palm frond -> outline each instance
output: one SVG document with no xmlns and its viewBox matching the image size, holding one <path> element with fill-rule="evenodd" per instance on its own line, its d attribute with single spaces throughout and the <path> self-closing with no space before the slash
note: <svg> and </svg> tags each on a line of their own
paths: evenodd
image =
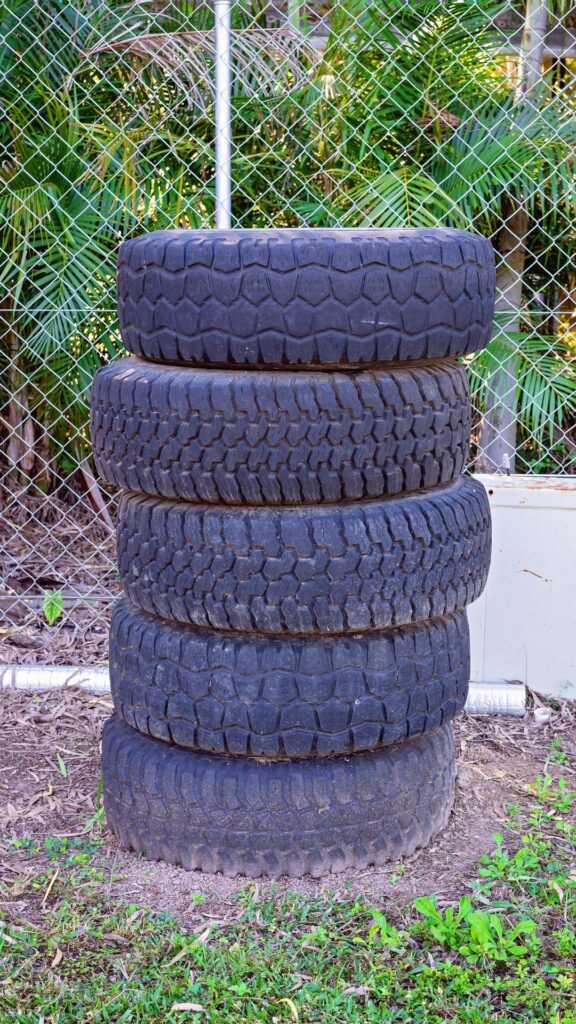
<svg viewBox="0 0 576 1024">
<path fill-rule="evenodd" d="M 214 83 L 215 43 L 213 31 L 197 30 L 177 32 L 144 32 L 137 35 L 125 33 L 126 38 L 104 39 L 88 50 L 86 55 L 89 62 L 107 54 L 121 54 L 132 61 L 137 73 L 148 81 L 155 74 L 160 74 L 173 83 L 188 105 L 205 110 L 214 103 Z M 317 59 L 317 51 L 305 38 L 285 29 L 243 29 L 233 33 L 231 50 L 232 76 L 235 93 L 247 96 L 276 96 L 294 89 L 308 76 L 310 68 Z M 81 64 L 76 73 L 82 73 L 85 65 Z"/>
<path fill-rule="evenodd" d="M 562 202 L 570 204 L 574 197 L 573 173 L 568 169 L 568 161 L 576 145 L 576 121 L 563 100 L 550 99 L 548 94 L 540 90 L 540 106 L 535 95 L 530 105 L 517 103 L 514 96 L 485 103 L 438 146 L 433 173 L 443 188 L 472 218 L 482 209 L 496 216 L 500 215 L 502 195 L 507 193 L 521 197 L 531 210 L 544 189 L 552 190 L 554 201 L 551 211 Z"/>
<path fill-rule="evenodd" d="M 349 192 L 350 208 L 344 219 L 345 224 L 387 228 L 410 227 L 433 227 L 448 223 L 463 227 L 469 224 L 465 215 L 447 193 L 427 174 L 409 167 L 387 170 L 373 179 L 362 182 Z"/>
<path fill-rule="evenodd" d="M 576 415 L 576 358 L 565 343 L 556 337 L 536 333 L 528 333 L 501 328 L 485 350 L 476 354 L 470 362 L 470 384 L 472 397 L 479 408 L 491 407 L 503 368 L 509 371 L 510 379 L 515 381 L 513 403 L 520 423 L 526 433 L 540 446 L 553 442 L 555 433 L 561 432 L 567 419 Z"/>
</svg>

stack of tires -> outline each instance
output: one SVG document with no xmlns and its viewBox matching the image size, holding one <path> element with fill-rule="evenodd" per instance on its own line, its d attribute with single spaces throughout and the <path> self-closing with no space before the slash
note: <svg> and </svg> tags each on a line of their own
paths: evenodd
<svg viewBox="0 0 576 1024">
<path fill-rule="evenodd" d="M 107 821 L 124 846 L 187 868 L 247 875 L 313 875 L 381 863 L 423 847 L 448 820 L 455 786 L 452 720 L 465 704 L 469 674 L 469 641 L 465 608 L 484 588 L 490 557 L 490 513 L 484 490 L 464 470 L 470 434 L 470 408 L 465 369 L 454 358 L 484 346 L 490 338 L 494 287 L 493 252 L 487 240 L 454 230 L 283 230 L 262 231 L 164 231 L 123 242 L 118 263 L 119 314 L 124 344 L 134 356 L 105 366 L 96 376 L 92 401 L 92 435 L 97 464 L 103 479 L 124 489 L 118 520 L 118 564 L 126 596 L 114 610 L 110 639 L 110 676 L 116 713 L 103 729 L 103 778 Z"/>
</svg>

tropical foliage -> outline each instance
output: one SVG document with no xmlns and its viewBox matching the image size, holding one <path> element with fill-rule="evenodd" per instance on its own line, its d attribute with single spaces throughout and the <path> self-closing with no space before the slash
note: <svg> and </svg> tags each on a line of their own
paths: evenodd
<svg viewBox="0 0 576 1024">
<path fill-rule="evenodd" d="M 554 68 L 523 101 L 492 27 L 503 5 L 492 0 L 340 0 L 328 5 L 330 32 L 324 38 L 312 19 L 296 33 L 281 19 L 272 20 L 259 0 L 234 3 L 233 212 L 238 226 L 315 225 L 429 226 L 449 223 L 490 234 L 497 246 L 510 207 L 521 206 L 529 224 L 519 303 L 500 319 L 493 344 L 473 362 L 473 391 L 480 408 L 491 407 L 499 366 L 507 366 L 519 422 L 519 466 L 549 467 L 544 451 L 554 445 L 557 461 L 568 467 L 571 455 L 566 435 L 576 416 L 574 361 L 564 315 L 574 281 L 574 180 L 573 155 L 576 138 L 570 67 L 564 62 L 561 88 Z M 212 5 L 179 0 L 172 3 L 69 0 L 5 0 L 0 9 L 0 77 L 2 84 L 0 131 L 0 307 L 5 339 L 0 354 L 0 430 L 10 436 L 9 465 L 48 486 L 50 466 L 65 470 L 87 454 L 87 393 L 96 367 L 121 349 L 114 314 L 114 263 L 120 238 L 156 227 L 214 224 L 214 54 Z"/>
</svg>

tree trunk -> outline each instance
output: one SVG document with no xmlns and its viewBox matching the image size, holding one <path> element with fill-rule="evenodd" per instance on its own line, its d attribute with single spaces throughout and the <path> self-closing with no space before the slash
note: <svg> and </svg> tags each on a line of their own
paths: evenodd
<svg viewBox="0 0 576 1024">
<path fill-rule="evenodd" d="M 480 472 L 514 472 L 516 447 L 516 363 L 510 358 L 495 375 L 491 398 L 481 425 L 477 466 Z M 500 266 L 497 276 L 496 312 L 505 312 L 507 330 L 519 330 L 528 225 L 528 216 L 521 200 L 507 196 L 503 202 L 503 224 L 497 238 L 497 249 L 500 256 Z M 541 82 L 544 41 L 547 28 L 548 0 L 527 0 L 524 27 L 520 49 L 516 103 L 530 103 L 531 93 Z"/>
<path fill-rule="evenodd" d="M 34 428 L 29 409 L 27 383 L 17 365 L 13 364 L 10 369 L 8 376 L 11 393 L 8 404 L 8 418 L 11 430 L 8 443 L 7 452 L 8 461 L 16 478 L 21 478 L 22 482 L 28 484 L 33 470 L 35 457 L 34 450 L 35 443 Z"/>
<path fill-rule="evenodd" d="M 8 391 L 8 440 L 6 452 L 10 468 L 9 475 L 15 480 L 28 484 L 34 467 L 35 456 L 34 449 L 35 440 L 33 423 L 29 409 L 27 380 L 20 368 L 19 340 L 11 321 L 11 309 L 5 305 L 1 312 L 0 319 L 4 326 L 10 360 L 7 373 Z"/>
<path fill-rule="evenodd" d="M 526 4 L 525 19 L 520 51 L 517 95 L 517 99 L 525 98 L 541 82 L 545 35 L 547 30 L 548 8 L 548 0 L 527 0 Z"/>
<path fill-rule="evenodd" d="M 288 23 L 292 31 L 299 33 L 300 31 L 300 9 L 301 5 L 299 0 L 288 0 Z"/>
<path fill-rule="evenodd" d="M 517 387 L 515 358 L 509 358 L 495 375 L 487 410 L 482 423 L 477 467 L 480 472 L 513 472 L 515 467 Z M 497 239 L 497 248 L 501 258 L 496 284 L 497 292 L 496 311 L 505 315 L 506 328 L 512 332 L 520 329 L 519 315 L 521 306 L 523 279 L 525 260 L 525 245 L 528 223 L 526 211 L 514 200 L 506 199 L 504 203 L 504 221 Z"/>
</svg>

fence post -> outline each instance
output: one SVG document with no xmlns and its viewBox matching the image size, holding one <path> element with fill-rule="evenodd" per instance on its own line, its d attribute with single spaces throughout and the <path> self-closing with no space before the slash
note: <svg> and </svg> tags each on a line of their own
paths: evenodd
<svg viewBox="0 0 576 1024">
<path fill-rule="evenodd" d="M 216 198 L 215 221 L 216 228 L 229 229 L 231 225 L 231 71 L 230 63 L 231 29 L 230 7 L 232 0 L 215 0 L 214 6 L 215 18 L 215 126 Z"/>
</svg>

